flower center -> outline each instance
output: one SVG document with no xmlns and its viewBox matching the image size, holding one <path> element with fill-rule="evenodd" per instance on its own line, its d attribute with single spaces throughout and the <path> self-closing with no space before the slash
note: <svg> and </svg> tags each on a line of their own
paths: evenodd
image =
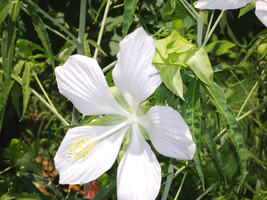
<svg viewBox="0 0 267 200">
<path fill-rule="evenodd" d="M 92 152 L 94 148 L 97 143 L 98 142 L 94 139 L 96 138 L 91 138 L 87 136 L 88 137 L 84 137 L 76 139 L 75 141 L 70 147 L 68 151 L 69 154 L 66 156 L 69 157 L 73 160 L 78 160 L 85 157 L 90 153 Z"/>
</svg>

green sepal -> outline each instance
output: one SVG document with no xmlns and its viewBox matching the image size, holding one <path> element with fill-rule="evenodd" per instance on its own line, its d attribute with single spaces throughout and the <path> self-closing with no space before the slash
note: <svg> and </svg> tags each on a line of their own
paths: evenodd
<svg viewBox="0 0 267 200">
<path fill-rule="evenodd" d="M 111 87 L 110 86 L 110 91 L 111 91 L 115 99 L 118 103 L 120 105 L 127 111 L 130 112 L 130 107 L 129 105 L 121 93 L 119 89 L 115 86 Z"/>
<path fill-rule="evenodd" d="M 110 126 L 119 124 L 127 120 L 127 118 L 123 116 L 119 115 L 111 114 L 110 115 L 106 115 L 97 120 L 94 120 L 87 125 L 105 126 Z"/>
</svg>

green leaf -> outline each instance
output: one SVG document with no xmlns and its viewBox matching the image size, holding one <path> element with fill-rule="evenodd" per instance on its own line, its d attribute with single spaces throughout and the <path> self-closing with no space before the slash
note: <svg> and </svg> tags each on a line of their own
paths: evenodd
<svg viewBox="0 0 267 200">
<path fill-rule="evenodd" d="M 240 8 L 240 9 L 238 18 L 242 17 L 244 15 L 248 12 L 255 8 L 255 0 L 252 0 L 254 1 L 250 3 L 245 6 L 246 7 Z"/>
<path fill-rule="evenodd" d="M 189 16 L 189 14 L 188 12 L 181 3 L 180 1 L 174 0 L 168 0 L 166 4 L 161 10 L 162 15 L 164 23 L 165 22 L 172 21 L 176 19 L 180 19 L 185 17 L 188 16 Z"/>
<path fill-rule="evenodd" d="M 178 54 L 184 53 L 195 47 L 195 45 L 191 43 L 181 36 L 177 31 L 173 31 L 171 35 L 163 39 L 157 40 L 155 40 L 155 44 L 157 51 L 163 58 L 168 59 L 168 56 L 173 53 Z M 156 62 L 155 58 L 152 62 Z M 155 56 L 157 56 L 156 54 Z"/>
<path fill-rule="evenodd" d="M 206 144 L 214 159 L 215 163 L 217 169 L 221 175 L 221 176 L 225 178 L 225 173 L 224 173 L 222 161 L 213 139 L 212 136 L 211 132 L 206 128 L 204 121 L 202 121 L 202 127 L 201 125 L 202 130 L 201 131 L 202 137 Z"/>
<path fill-rule="evenodd" d="M 100 200 L 107 199 L 110 195 L 114 193 L 116 188 L 116 183 L 114 180 L 114 182 L 110 184 L 106 187 L 98 192 L 95 197 L 94 200 Z"/>
<path fill-rule="evenodd" d="M 12 89 L 10 93 L 10 94 L 14 108 L 15 108 L 16 112 L 19 117 L 20 118 L 21 118 L 20 103 L 21 88 L 20 84 L 19 84 L 15 82 L 13 85 Z"/>
<path fill-rule="evenodd" d="M 207 45 L 206 45 L 205 49 L 208 53 L 212 53 L 218 56 L 225 54 L 227 54 L 231 53 L 235 55 L 233 51 L 232 53 L 230 49 L 236 46 L 237 45 L 227 40 L 219 40 L 217 41 L 212 42 Z"/>
<path fill-rule="evenodd" d="M 23 117 L 26 111 L 28 104 L 31 92 L 30 84 L 31 80 L 31 74 L 30 70 L 31 70 L 32 63 L 28 62 L 25 63 L 25 68 L 22 79 L 22 85 L 23 101 L 23 108 L 21 117 Z"/>
<path fill-rule="evenodd" d="M 223 92 L 219 86 L 215 83 L 214 82 L 211 86 L 205 85 L 203 85 L 212 102 L 216 107 L 218 110 L 224 117 L 227 131 L 230 138 L 236 149 L 237 154 L 239 159 L 239 163 L 241 168 L 241 178 L 240 187 L 243 182 L 246 175 L 247 165 L 247 151 L 242 134 L 242 132 L 241 128 L 234 115 L 232 111 L 226 104 L 226 100 Z"/>
<path fill-rule="evenodd" d="M 123 116 L 119 115 L 111 114 L 110 115 L 106 115 L 95 121 L 91 121 L 93 122 L 89 123 L 89 125 L 106 126 L 110 126 L 120 124 L 118 123 L 124 122 L 127 118 Z"/>
<path fill-rule="evenodd" d="M 137 4 L 138 0 L 124 0 L 124 16 L 122 32 L 122 37 L 125 37 L 127 34 L 131 24 L 133 20 L 133 18 Z"/>
<path fill-rule="evenodd" d="M 12 5 L 12 3 L 13 2 L 9 1 L 5 3 L 0 7 L 0 24 L 4 21 L 7 16 Z"/>
<path fill-rule="evenodd" d="M 187 52 L 186 53 L 184 58 L 183 58 L 185 62 L 192 70 L 201 81 L 208 85 L 212 85 L 213 83 L 213 70 L 208 56 L 206 52 L 203 48 L 199 48 L 201 49 L 194 50 Z"/>
<path fill-rule="evenodd" d="M 33 7 L 29 4 L 28 4 L 26 9 L 31 17 L 33 24 L 38 35 L 43 45 L 50 60 L 51 64 L 54 70 L 55 64 L 55 62 L 53 56 L 53 52 L 51 46 L 50 40 L 48 34 L 46 30 L 45 25 L 40 17 L 36 12 Z"/>
<path fill-rule="evenodd" d="M 194 141 L 196 145 L 196 151 L 193 159 L 199 176 L 202 183 L 203 190 L 205 187 L 205 182 L 202 164 L 201 161 L 201 154 L 200 156 L 201 150 L 200 151 L 201 141 L 201 117 L 202 113 L 199 94 L 199 80 L 195 78 L 194 77 L 190 83 L 187 91 L 185 95 L 185 101 L 182 107 L 182 115 L 184 119 L 189 127 Z"/>
<path fill-rule="evenodd" d="M 95 18 L 94 22 L 95 24 L 100 13 L 107 1 L 108 0 L 103 0 L 98 10 L 97 14 Z"/>
<path fill-rule="evenodd" d="M 169 65 L 161 68 L 160 73 L 163 83 L 165 84 L 168 89 L 178 96 L 184 100 L 183 95 L 183 86 L 182 79 L 180 73 L 180 68 L 182 67 L 175 65 Z"/>
<path fill-rule="evenodd" d="M 0 129 L 1 131 L 3 119 L 8 98 L 13 83 L 11 81 L 11 74 L 13 59 L 15 45 L 16 33 L 16 19 L 18 15 L 19 11 L 19 3 L 17 2 L 12 2 L 12 6 L 11 6 L 9 15 L 7 17 L 7 26 L 3 33 L 2 44 L 1 43 L 2 58 L 2 62 L 5 81 L 1 80 L 2 84 L 4 85 L 2 89 L 1 88 L 0 100 L 1 104 L 0 105 Z"/>
<path fill-rule="evenodd" d="M 54 184 L 50 181 L 49 181 L 43 177 L 32 173 L 26 172 L 21 172 L 21 175 L 31 179 L 32 180 L 39 183 L 43 185 L 48 189 L 49 189 L 49 191 L 53 192 L 58 199 L 65 199 L 61 192 L 60 192 Z"/>
</svg>

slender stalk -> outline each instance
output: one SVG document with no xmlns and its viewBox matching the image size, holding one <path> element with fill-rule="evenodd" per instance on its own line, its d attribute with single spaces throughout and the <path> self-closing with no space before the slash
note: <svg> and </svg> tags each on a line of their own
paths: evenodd
<svg viewBox="0 0 267 200">
<path fill-rule="evenodd" d="M 113 62 L 109 64 L 109 65 L 104 68 L 103 67 L 103 71 L 102 69 L 103 73 L 105 73 L 115 66 L 117 62 L 118 61 L 113 61 Z"/>
<path fill-rule="evenodd" d="M 81 0 L 80 9 L 79 27 L 79 33 L 78 37 L 79 45 L 77 51 L 78 54 L 83 54 L 84 50 L 84 37 L 85 33 L 86 17 L 86 6 L 87 0 Z"/>
<path fill-rule="evenodd" d="M 206 32 L 204 40 L 205 42 L 208 36 L 209 31 L 210 32 L 211 25 L 213 20 L 214 14 L 214 10 L 213 10 L 209 20 L 209 22 Z"/>
<path fill-rule="evenodd" d="M 252 94 L 256 88 L 258 84 L 258 82 L 256 82 L 248 95 L 240 109 L 238 113 L 237 118 L 240 116 L 245 106 L 250 98 Z"/>
<path fill-rule="evenodd" d="M 174 199 L 175 200 L 177 200 L 180 193 L 186 177 L 187 176 L 187 172 L 185 172 L 182 180 L 179 188 Z"/>
<path fill-rule="evenodd" d="M 176 173 L 175 173 L 173 178 L 175 178 L 187 167 L 185 165 L 179 169 L 177 169 Z M 176 170 L 176 167 L 175 168 Z"/>
<path fill-rule="evenodd" d="M 46 101 L 38 92 L 31 88 L 30 87 L 32 94 L 34 94 L 50 111 L 54 114 L 55 114 L 62 123 L 65 126 L 69 126 L 70 124 L 58 113 L 56 109 L 55 109 L 48 103 Z M 18 75 L 12 74 L 11 73 L 11 77 L 20 84 L 22 84 L 22 80 Z"/>
<path fill-rule="evenodd" d="M 214 188 L 216 188 L 214 187 L 218 184 L 216 183 L 215 183 L 211 185 L 203 194 L 199 196 L 196 200 L 200 200 L 201 199 L 206 195 Z"/>
<path fill-rule="evenodd" d="M 259 110 L 265 106 L 266 103 L 267 105 L 267 100 L 264 101 L 253 109 L 247 112 L 238 118 L 237 119 L 238 122 L 245 118 L 246 117 L 254 113 Z M 226 132 L 226 128 L 224 128 L 217 136 L 212 139 L 216 142 L 221 136 L 223 134 Z"/>
<path fill-rule="evenodd" d="M 183 5 L 184 7 L 195 20 L 197 21 L 199 17 L 197 12 L 195 10 L 191 5 L 191 3 L 190 5 L 187 1 L 181 0 L 180 1 Z"/>
<path fill-rule="evenodd" d="M 168 170 L 168 174 L 166 182 L 163 193 L 161 200 L 165 200 L 167 199 L 168 195 L 171 185 L 173 178 L 174 168 L 173 159 L 170 159 L 170 162 Z"/>
<path fill-rule="evenodd" d="M 106 4 L 106 6 L 102 22 L 100 30 L 97 41 L 97 45 L 100 45 L 104 29 L 106 20 L 108 14 L 109 8 L 111 4 L 111 0 L 108 0 Z M 98 50 L 96 47 L 94 54 L 94 57 L 92 58 L 96 59 L 97 58 Z"/>
<path fill-rule="evenodd" d="M 223 16 L 225 11 L 223 9 L 220 14 L 216 20 L 213 26 L 209 32 L 202 45 L 203 49 L 204 48 L 209 39 L 213 33 L 218 24 Z"/>
<path fill-rule="evenodd" d="M 58 31 L 54 29 L 47 25 L 45 25 L 45 29 L 46 28 L 55 34 L 67 41 L 68 41 L 77 47 L 78 47 L 78 44 L 72 40 L 67 37 L 66 37 Z"/>
<path fill-rule="evenodd" d="M 202 43 L 203 28 L 204 24 L 204 11 L 200 11 L 200 14 L 198 19 L 197 20 L 197 41 L 198 47 L 201 47 Z"/>
<path fill-rule="evenodd" d="M 58 22 L 52 17 L 38 6 L 30 0 L 26 0 L 26 2 L 35 7 L 37 11 L 43 15 L 48 19 L 55 24 L 64 32 L 71 38 L 75 41 L 76 44 L 80 44 L 79 43 L 75 36 L 70 32 L 62 25 Z"/>
<path fill-rule="evenodd" d="M 56 110 L 56 109 L 53 104 L 46 92 L 41 83 L 35 72 L 33 72 L 33 74 L 39 86 L 46 98 L 48 102 L 51 106 L 52 108 Z"/>
</svg>

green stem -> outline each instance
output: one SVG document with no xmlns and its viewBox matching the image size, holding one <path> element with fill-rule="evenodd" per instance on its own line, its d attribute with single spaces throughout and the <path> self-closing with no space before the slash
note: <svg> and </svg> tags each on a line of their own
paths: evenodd
<svg viewBox="0 0 267 200">
<path fill-rule="evenodd" d="M 211 26 L 213 19 L 214 15 L 214 11 L 213 9 L 211 16 L 209 20 L 209 22 L 206 32 L 204 40 L 205 42 L 208 36 L 208 32 L 209 34 Z"/>
<path fill-rule="evenodd" d="M 103 67 L 103 71 L 102 69 L 103 73 L 105 73 L 115 66 L 117 62 L 118 61 L 113 61 L 113 62 L 109 64 L 109 65 L 104 68 Z"/>
<path fill-rule="evenodd" d="M 63 26 L 47 13 L 34 3 L 30 0 L 26 0 L 26 2 L 30 4 L 34 7 L 35 7 L 37 11 L 43 15 L 49 20 L 55 24 L 64 32 L 71 38 L 75 41 L 76 44 L 80 44 L 79 43 L 75 36 L 70 32 Z"/>
<path fill-rule="evenodd" d="M 98 36 L 97 45 L 100 45 L 104 29 L 106 20 L 108 14 L 109 8 L 111 4 L 111 0 L 108 0 L 106 4 L 106 6 L 102 22 L 99 34 Z M 96 47 L 94 54 L 94 57 L 92 58 L 96 59 L 97 58 L 98 50 Z"/>
<path fill-rule="evenodd" d="M 217 184 L 218 183 L 215 183 L 211 185 L 203 194 L 199 196 L 196 200 L 200 200 L 201 199 L 211 191 L 214 189 L 212 188 L 215 188 Z"/>
<path fill-rule="evenodd" d="M 258 84 L 258 82 L 256 82 L 248 95 L 243 104 L 241 107 L 241 109 L 240 109 L 238 114 L 237 117 L 238 118 L 241 114 L 245 106 L 250 98 L 252 94 L 256 88 Z"/>
<path fill-rule="evenodd" d="M 79 44 L 77 49 L 77 53 L 83 55 L 84 51 L 84 37 L 85 33 L 86 17 L 86 10 L 87 0 L 81 0 L 80 3 L 80 8 L 79 25 L 79 29 L 78 40 Z M 73 108 L 71 124 L 74 125 L 78 124 L 79 122 L 79 118 L 80 114 L 78 110 L 74 107 Z"/>
<path fill-rule="evenodd" d="M 174 199 L 175 200 L 177 200 L 180 193 L 186 177 L 187 176 L 187 172 L 185 172 L 182 180 L 179 188 Z"/>
<path fill-rule="evenodd" d="M 78 47 L 78 44 L 72 40 L 67 37 L 66 37 L 58 31 L 54 29 L 47 25 L 45 25 L 45 29 L 46 28 L 52 32 L 65 40 L 69 42 L 75 46 Z"/>
<path fill-rule="evenodd" d="M 187 1 L 181 0 L 180 1 L 183 5 L 184 7 L 195 20 L 197 21 L 199 17 L 197 12 L 195 10 L 191 5 L 191 3 L 190 5 Z"/>
<path fill-rule="evenodd" d="M 35 72 L 33 72 L 33 74 L 38 84 L 46 98 L 48 102 L 51 106 L 52 108 L 56 110 L 56 109 L 53 104 L 46 92 L 41 83 Z"/>
<path fill-rule="evenodd" d="M 220 14 L 216 20 L 213 26 L 209 32 L 206 36 L 202 45 L 203 49 L 206 45 L 206 44 L 213 33 L 218 24 L 223 16 L 223 15 L 225 11 L 226 10 L 222 10 Z"/>
<path fill-rule="evenodd" d="M 165 200 L 167 199 L 168 195 L 171 185 L 173 178 L 174 168 L 173 159 L 170 159 L 170 162 L 168 170 L 168 174 L 166 182 L 163 193 L 161 200 Z"/>
<path fill-rule="evenodd" d="M 197 20 L 197 41 L 198 47 L 201 47 L 202 43 L 203 28 L 204 24 L 204 11 L 200 11 L 200 14 L 198 19 Z"/>
<path fill-rule="evenodd" d="M 238 122 L 245 118 L 246 117 L 252 114 L 261 109 L 265 106 L 266 103 L 267 105 L 267 100 L 264 101 L 253 109 L 244 114 L 238 118 L 237 119 Z M 224 128 L 216 137 L 215 136 L 213 140 L 216 142 L 221 136 L 223 134 L 226 132 L 226 128 Z"/>
<path fill-rule="evenodd" d="M 86 17 L 86 6 L 87 0 L 81 0 L 80 9 L 79 27 L 79 33 L 78 37 L 79 45 L 77 51 L 78 54 L 83 54 L 84 50 L 84 37 L 85 33 Z"/>
</svg>

